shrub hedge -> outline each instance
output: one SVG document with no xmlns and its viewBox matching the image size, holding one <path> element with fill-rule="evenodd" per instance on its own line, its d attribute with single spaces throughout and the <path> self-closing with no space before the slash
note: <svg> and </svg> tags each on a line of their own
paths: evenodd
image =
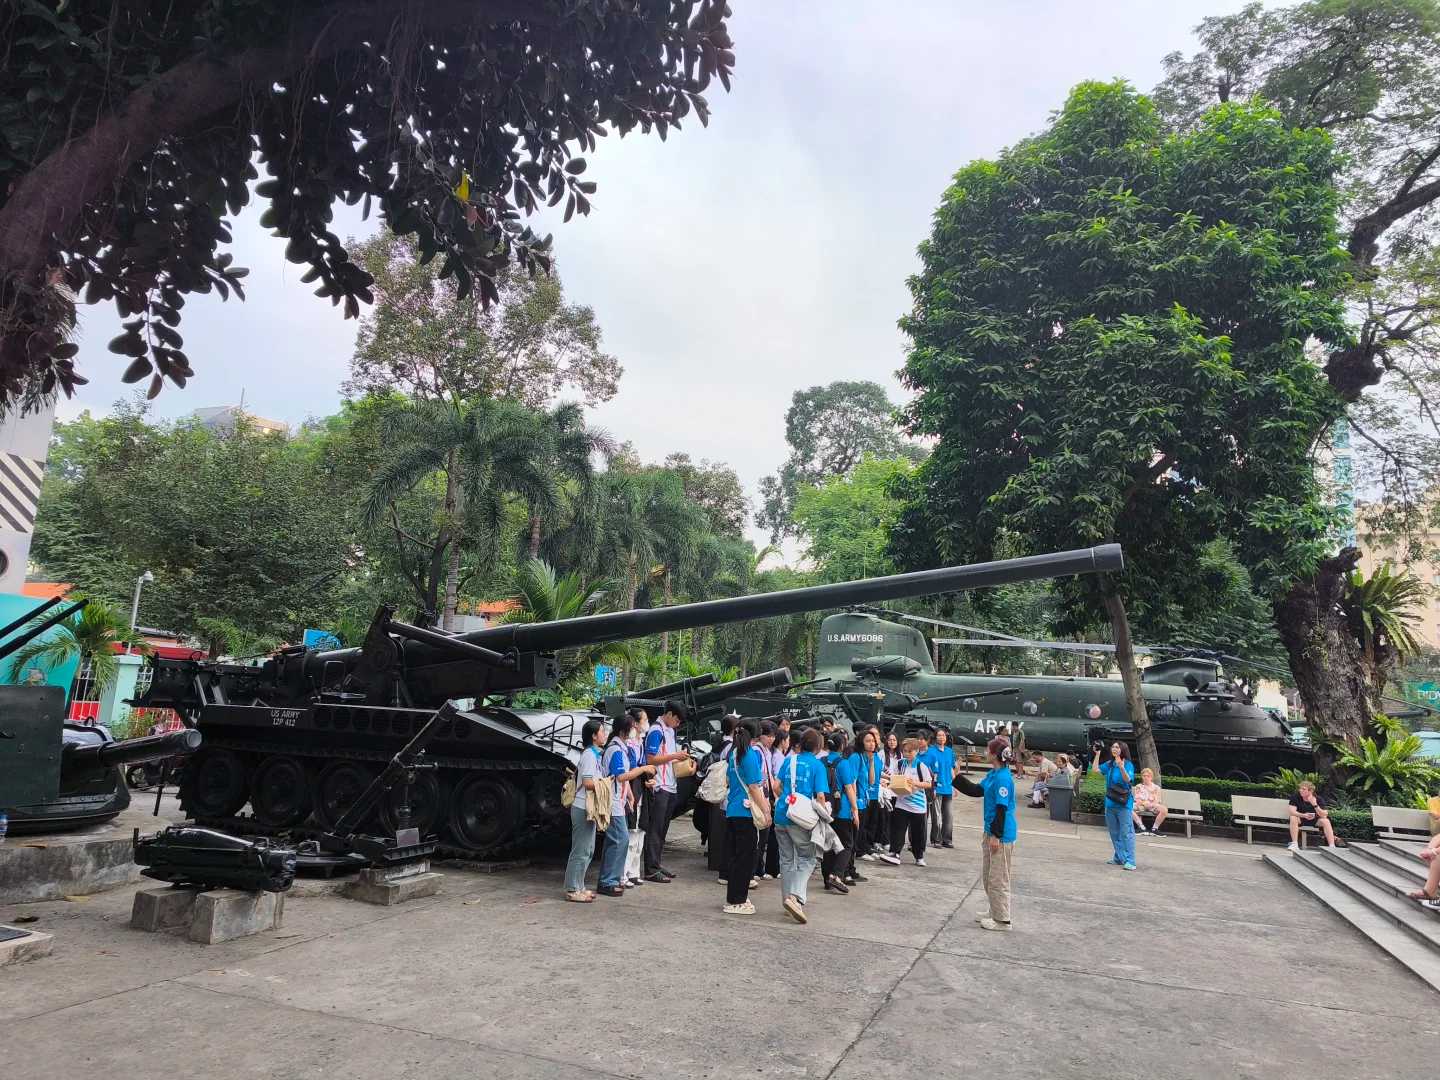
<svg viewBox="0 0 1440 1080">
<path fill-rule="evenodd" d="M 1230 795 L 1253 795 L 1261 797 L 1288 798 L 1287 794 L 1274 785 L 1189 777 L 1165 778 L 1164 786 L 1182 790 L 1193 790 L 1201 793 L 1201 810 L 1206 823 L 1217 826 L 1233 825 Z M 1337 836 L 1346 839 L 1365 841 L 1373 839 L 1371 817 L 1368 811 L 1337 809 L 1330 810 L 1330 817 Z M 1101 815 L 1104 811 L 1105 780 L 1098 772 L 1092 771 L 1086 774 L 1075 797 L 1075 812 Z"/>
</svg>

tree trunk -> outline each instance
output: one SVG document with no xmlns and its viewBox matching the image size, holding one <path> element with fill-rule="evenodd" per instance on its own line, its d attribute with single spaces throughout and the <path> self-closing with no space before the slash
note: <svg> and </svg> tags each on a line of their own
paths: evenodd
<svg viewBox="0 0 1440 1080">
<path fill-rule="evenodd" d="M 1139 768 L 1151 768 L 1156 776 L 1160 776 L 1160 765 L 1149 717 L 1142 694 L 1140 674 L 1136 665 L 1128 618 L 1121 594 L 1113 580 L 1107 577 L 1103 590 L 1105 606 L 1110 619 L 1117 663 L 1120 669 L 1124 686 L 1128 718 L 1134 732 Z"/>
<path fill-rule="evenodd" d="M 1277 631 L 1286 650 L 1312 735 L 1317 766 L 1328 775 L 1334 772 L 1335 755 L 1322 745 L 1322 741 L 1354 748 L 1364 736 L 1369 718 L 1367 667 L 1360 644 L 1340 606 L 1348 587 L 1349 576 L 1361 556 L 1358 549 L 1351 547 L 1322 562 L 1314 577 L 1296 583 L 1274 606 Z"/>
<path fill-rule="evenodd" d="M 690 643 L 690 654 L 692 659 L 698 663 L 702 654 L 702 648 L 704 627 L 697 627 L 691 632 Z"/>
<path fill-rule="evenodd" d="M 539 553 L 541 538 L 541 519 L 538 514 L 532 513 L 529 522 L 530 531 L 529 536 L 529 558 L 534 559 L 539 558 Z"/>
</svg>

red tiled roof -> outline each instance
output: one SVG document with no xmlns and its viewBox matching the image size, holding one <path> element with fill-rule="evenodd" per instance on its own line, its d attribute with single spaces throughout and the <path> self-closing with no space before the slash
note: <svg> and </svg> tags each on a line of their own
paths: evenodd
<svg viewBox="0 0 1440 1080">
<path fill-rule="evenodd" d="M 73 588 L 72 583 L 34 582 L 26 582 L 22 584 L 21 594 L 29 597 L 46 600 L 63 595 Z"/>
</svg>

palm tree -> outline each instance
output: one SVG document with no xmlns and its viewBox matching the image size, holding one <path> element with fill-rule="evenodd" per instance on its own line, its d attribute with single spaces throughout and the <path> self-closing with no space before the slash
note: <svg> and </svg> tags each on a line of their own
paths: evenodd
<svg viewBox="0 0 1440 1080">
<path fill-rule="evenodd" d="M 1367 579 L 1359 570 L 1352 572 L 1347 593 L 1341 603 L 1351 630 L 1360 644 L 1370 684 L 1373 711 L 1382 712 L 1382 696 L 1390 674 L 1398 661 L 1419 652 L 1423 646 L 1411 627 L 1419 618 L 1428 602 L 1428 588 L 1418 577 L 1406 571 L 1397 572 L 1390 562 L 1381 564 Z"/>
<path fill-rule="evenodd" d="M 614 593 L 614 582 L 589 580 L 576 570 L 559 576 L 551 565 L 540 559 L 530 559 L 517 568 L 512 585 L 512 597 L 520 607 L 505 617 L 505 622 L 536 623 L 581 617 L 611 610 L 607 602 Z M 582 646 L 571 650 L 562 650 L 558 657 L 562 680 L 580 671 L 602 663 L 629 664 L 633 655 L 629 645 L 620 641 Z"/>
<path fill-rule="evenodd" d="M 57 625 L 54 632 L 30 642 L 17 651 L 10 659 L 9 679 L 13 683 L 19 683 L 30 668 L 54 669 L 76 660 L 90 662 L 94 691 L 100 695 L 113 684 L 119 672 L 116 645 L 128 645 L 137 652 L 145 647 L 145 640 L 130 628 L 128 621 L 117 609 L 100 600 L 90 599 L 86 607 Z"/>
<path fill-rule="evenodd" d="M 568 481 L 576 486 L 575 497 L 582 499 L 589 495 L 594 479 L 594 458 L 597 453 L 608 457 L 616 451 L 616 442 L 604 429 L 586 427 L 583 409 L 576 403 L 563 403 L 542 414 L 543 420 L 539 432 L 540 437 L 531 448 L 532 455 L 550 470 L 558 487 Z M 529 559 L 540 558 L 542 530 L 548 511 L 553 510 L 558 503 L 532 502 L 528 503 L 529 523 L 526 548 Z"/>
<path fill-rule="evenodd" d="M 393 444 L 393 453 L 371 482 L 363 508 L 368 528 L 383 526 L 386 515 L 400 545 L 416 544 L 429 553 L 410 576 L 423 604 L 434 611 L 441 568 L 444 572 L 443 626 L 452 628 L 460 584 L 461 548 L 481 537 L 497 548 L 508 496 L 518 496 L 530 506 L 548 510 L 558 498 L 558 483 L 549 463 L 533 454 L 533 446 L 546 440 L 547 423 L 543 415 L 513 402 L 484 400 L 467 406 L 435 401 L 410 402 L 387 419 L 387 435 Z M 434 537 L 416 537 L 403 530 L 393 509 L 403 495 L 437 476 L 443 484 L 442 509 Z"/>
</svg>

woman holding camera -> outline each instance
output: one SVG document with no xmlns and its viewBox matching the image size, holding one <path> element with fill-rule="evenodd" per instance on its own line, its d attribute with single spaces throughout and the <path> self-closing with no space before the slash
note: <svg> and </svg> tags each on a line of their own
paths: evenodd
<svg viewBox="0 0 1440 1080">
<path fill-rule="evenodd" d="M 1104 814 L 1113 849 L 1112 863 L 1131 871 L 1136 870 L 1133 820 L 1132 822 L 1134 768 L 1129 759 L 1128 748 L 1120 741 L 1113 742 L 1110 747 L 1110 760 L 1101 764 L 1102 742 L 1093 743 L 1094 755 L 1092 766 L 1100 771 L 1106 782 Z"/>
</svg>

